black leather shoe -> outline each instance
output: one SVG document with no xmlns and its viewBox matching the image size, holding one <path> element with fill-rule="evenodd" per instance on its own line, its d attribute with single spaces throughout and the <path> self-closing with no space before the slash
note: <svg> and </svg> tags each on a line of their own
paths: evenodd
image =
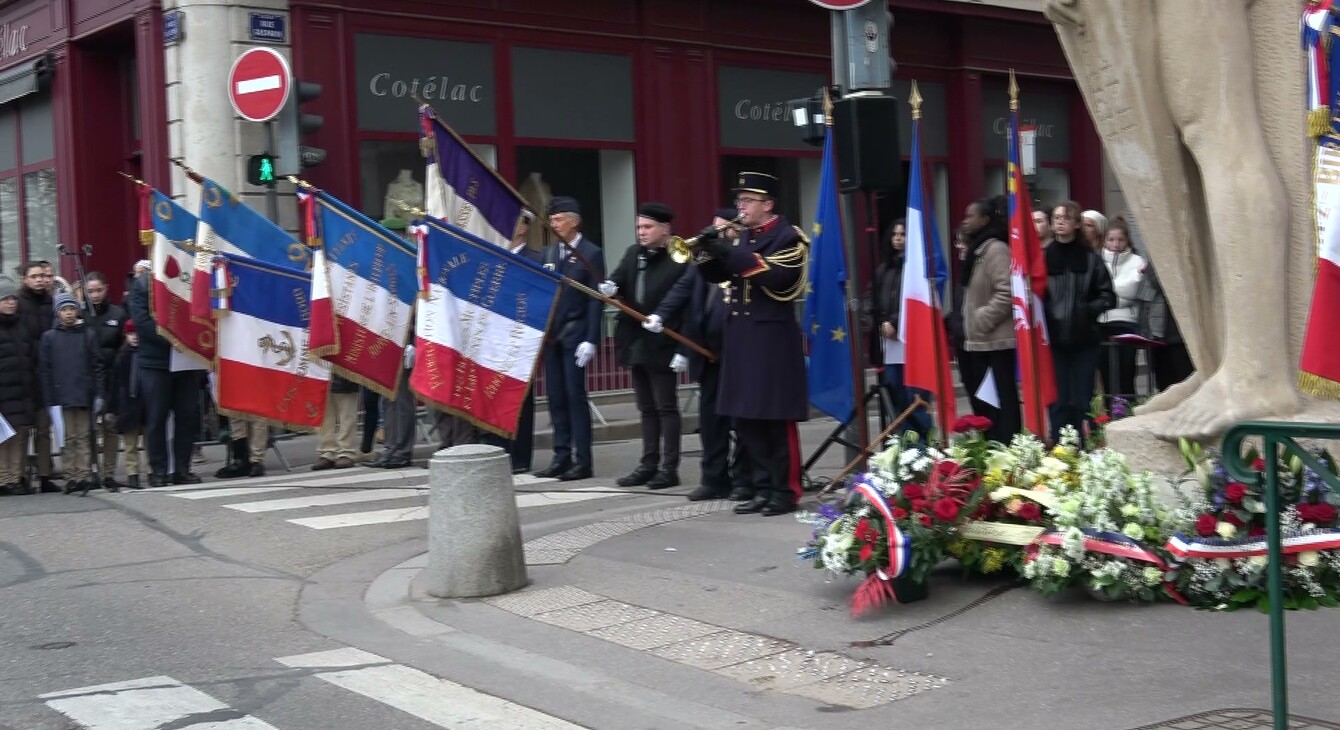
<svg viewBox="0 0 1340 730">
<path fill-rule="evenodd" d="M 161 474 L 151 474 L 148 481 L 151 488 L 166 486 L 168 481 L 166 476 Z"/>
<path fill-rule="evenodd" d="M 125 487 L 132 490 L 138 490 L 143 488 L 140 484 L 139 475 L 129 475 Z"/>
<path fill-rule="evenodd" d="M 52 482 L 51 477 L 39 477 L 39 487 L 37 491 L 40 493 L 55 493 L 60 492 L 63 490 Z"/>
<path fill-rule="evenodd" d="M 110 493 L 114 493 L 119 492 L 123 485 L 116 481 L 114 478 L 108 477 L 103 480 L 103 486 L 106 491 Z"/>
<path fill-rule="evenodd" d="M 530 471 L 530 466 L 514 466 L 512 469 L 512 474 L 517 475 L 524 474 Z"/>
<path fill-rule="evenodd" d="M 708 485 L 701 485 L 687 495 L 688 501 L 700 501 L 720 499 L 726 499 L 729 492 L 728 490 Z"/>
<path fill-rule="evenodd" d="M 81 488 L 78 480 L 71 479 L 67 479 L 61 491 L 63 494 L 68 495 Z M 42 490 L 43 492 L 47 491 L 44 486 Z"/>
<path fill-rule="evenodd" d="M 751 489 L 742 487 L 735 487 L 729 492 L 728 499 L 734 501 L 740 502 L 752 500 L 755 495 L 755 491 Z"/>
<path fill-rule="evenodd" d="M 572 463 L 565 461 L 555 462 L 545 469 L 533 473 L 535 477 L 548 478 L 560 477 L 572 468 Z"/>
<path fill-rule="evenodd" d="M 173 474 L 172 479 L 173 484 L 178 485 L 190 485 L 199 484 L 203 481 L 199 476 L 189 472 L 178 472 Z"/>
<path fill-rule="evenodd" d="M 648 489 L 653 490 L 664 489 L 679 486 L 681 482 L 675 470 L 663 470 L 656 473 L 646 485 Z"/>
<path fill-rule="evenodd" d="M 590 467 L 574 466 L 557 477 L 561 481 L 572 481 L 592 478 L 593 472 Z"/>
<path fill-rule="evenodd" d="M 796 510 L 796 504 L 790 500 L 770 500 L 761 511 L 762 516 L 776 516 L 790 513 Z"/>
<path fill-rule="evenodd" d="M 214 473 L 215 478 L 222 479 L 227 479 L 247 476 L 250 470 L 250 466 L 245 463 L 237 462 L 223 467 Z M 173 478 L 175 483 L 176 475 Z"/>
<path fill-rule="evenodd" d="M 623 487 L 629 487 L 646 485 L 657 475 L 657 471 L 655 467 L 640 465 L 629 474 L 616 480 L 617 485 Z"/>
<path fill-rule="evenodd" d="M 254 477 L 260 477 L 265 475 L 266 471 L 264 464 L 258 463 L 253 463 L 249 468 L 249 476 Z"/>
<path fill-rule="evenodd" d="M 761 512 L 770 501 L 766 496 L 755 496 L 752 500 L 738 504 L 733 509 L 734 514 L 749 514 Z"/>
<path fill-rule="evenodd" d="M 362 462 L 361 465 L 368 468 L 384 468 L 384 466 L 388 460 L 388 456 L 384 454 L 370 461 Z"/>
<path fill-rule="evenodd" d="M 407 457 L 397 457 L 395 458 L 388 458 L 381 467 L 385 469 L 401 469 L 411 467 L 411 460 Z"/>
</svg>

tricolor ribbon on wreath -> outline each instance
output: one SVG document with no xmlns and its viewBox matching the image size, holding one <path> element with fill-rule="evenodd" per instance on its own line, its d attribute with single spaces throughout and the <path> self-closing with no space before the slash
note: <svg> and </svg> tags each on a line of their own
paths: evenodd
<svg viewBox="0 0 1340 730">
<path fill-rule="evenodd" d="M 881 492 L 868 482 L 858 481 L 849 490 L 864 497 L 884 518 L 887 525 L 887 536 L 889 556 L 889 568 L 887 574 L 879 572 L 880 579 L 891 580 L 901 576 L 911 564 L 911 541 L 898 527 L 889 504 Z"/>
<path fill-rule="evenodd" d="M 1176 533 L 1167 544 L 1167 549 L 1181 561 L 1189 558 L 1228 559 L 1262 556 L 1268 554 L 1268 546 L 1264 536 L 1231 539 L 1209 538 L 1190 538 Z M 1340 529 L 1310 529 L 1290 532 L 1283 537 L 1281 551 L 1285 555 L 1340 548 Z"/>
<path fill-rule="evenodd" d="M 1118 533 L 1088 529 L 1082 529 L 1085 551 L 1146 563 L 1166 573 L 1169 568 L 1168 564 L 1157 554 L 1140 542 Z M 1035 540 L 1035 544 L 1062 546 L 1065 536 L 1059 531 L 1052 529 L 1041 535 Z M 1162 585 L 1166 594 L 1179 603 L 1189 605 L 1187 600 L 1182 596 L 1173 583 L 1165 580 Z"/>
</svg>

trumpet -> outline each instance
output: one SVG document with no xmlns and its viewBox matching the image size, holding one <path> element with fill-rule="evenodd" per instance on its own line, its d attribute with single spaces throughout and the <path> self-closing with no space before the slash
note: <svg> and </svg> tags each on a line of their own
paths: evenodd
<svg viewBox="0 0 1340 730">
<path fill-rule="evenodd" d="M 676 236 L 672 236 L 667 244 L 667 248 L 673 261 L 678 264 L 682 264 L 694 261 L 693 250 L 697 243 L 703 236 L 702 234 L 686 239 Z M 740 215 L 725 224 L 716 228 L 717 234 L 730 229 L 739 227 Z"/>
</svg>

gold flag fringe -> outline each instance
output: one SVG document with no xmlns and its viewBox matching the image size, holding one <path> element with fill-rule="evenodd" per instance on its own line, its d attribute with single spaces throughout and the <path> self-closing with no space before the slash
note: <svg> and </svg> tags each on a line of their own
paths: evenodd
<svg viewBox="0 0 1340 730">
<path fill-rule="evenodd" d="M 152 246 L 154 242 L 154 230 L 151 229 L 147 230 L 139 230 L 139 239 L 142 246 Z"/>
<path fill-rule="evenodd" d="M 1298 386 L 1301 391 L 1315 396 L 1332 400 L 1340 400 L 1340 382 L 1311 373 L 1303 371 L 1299 374 Z"/>
<path fill-rule="evenodd" d="M 1308 111 L 1306 122 L 1308 136 L 1316 138 L 1328 134 L 1331 130 L 1331 117 L 1329 108 L 1321 108 Z"/>
</svg>

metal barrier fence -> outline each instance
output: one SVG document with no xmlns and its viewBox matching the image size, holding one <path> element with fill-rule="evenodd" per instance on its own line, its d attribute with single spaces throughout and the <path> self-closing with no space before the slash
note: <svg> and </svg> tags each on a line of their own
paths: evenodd
<svg viewBox="0 0 1340 730">
<path fill-rule="evenodd" d="M 1324 424 L 1262 422 L 1246 422 L 1233 427 L 1225 434 L 1222 445 L 1223 464 L 1230 478 L 1246 484 L 1253 485 L 1264 492 L 1267 547 L 1268 552 L 1267 579 L 1269 611 L 1273 726 L 1277 730 L 1289 729 L 1286 643 L 1285 639 L 1283 559 L 1280 518 L 1279 465 L 1286 458 L 1296 457 L 1323 480 L 1333 490 L 1340 491 L 1340 479 L 1295 439 L 1340 440 L 1340 426 Z M 1242 456 L 1244 441 L 1260 438 L 1263 442 L 1264 474 L 1256 471 Z"/>
</svg>

